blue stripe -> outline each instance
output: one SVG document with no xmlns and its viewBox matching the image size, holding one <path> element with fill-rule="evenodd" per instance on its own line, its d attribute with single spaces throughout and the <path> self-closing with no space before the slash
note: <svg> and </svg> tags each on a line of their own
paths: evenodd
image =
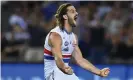
<svg viewBox="0 0 133 80">
<path fill-rule="evenodd" d="M 70 61 L 70 59 L 64 59 L 62 60 L 66 63 L 69 63 Z"/>
<path fill-rule="evenodd" d="M 53 60 L 54 60 L 54 57 L 50 56 L 48 56 L 44 55 L 44 59 Z"/>
<path fill-rule="evenodd" d="M 44 55 L 44 59 L 50 60 L 54 60 L 54 57 L 50 56 L 48 56 Z M 70 59 L 64 59 L 62 60 L 66 63 L 70 62 Z"/>
</svg>

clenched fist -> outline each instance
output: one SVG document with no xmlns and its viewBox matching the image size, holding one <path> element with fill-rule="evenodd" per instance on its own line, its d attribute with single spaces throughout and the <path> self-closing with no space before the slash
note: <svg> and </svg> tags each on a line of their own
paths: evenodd
<svg viewBox="0 0 133 80">
<path fill-rule="evenodd" d="M 110 71 L 110 69 L 108 68 L 102 68 L 104 69 L 100 70 L 100 75 L 99 76 L 103 77 L 107 77 L 109 75 Z"/>
<path fill-rule="evenodd" d="M 71 67 L 67 66 L 66 68 L 65 66 L 65 73 L 69 75 L 72 75 L 73 73 L 73 71 Z"/>
</svg>

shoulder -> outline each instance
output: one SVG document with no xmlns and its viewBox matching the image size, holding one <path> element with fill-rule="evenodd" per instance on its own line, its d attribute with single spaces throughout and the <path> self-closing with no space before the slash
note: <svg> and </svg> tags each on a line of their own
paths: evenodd
<svg viewBox="0 0 133 80">
<path fill-rule="evenodd" d="M 56 40 L 57 39 L 61 39 L 61 37 L 58 33 L 54 32 L 51 32 L 49 38 L 52 39 Z"/>
<path fill-rule="evenodd" d="M 74 32 L 73 35 L 77 41 L 78 37 L 77 36 Z"/>
<path fill-rule="evenodd" d="M 59 27 L 60 26 L 57 26 L 50 31 L 51 32 L 57 32 L 61 31 Z"/>
<path fill-rule="evenodd" d="M 54 33 L 52 34 L 54 35 L 57 36 L 55 35 L 62 37 L 63 35 L 63 31 L 57 26 L 51 30 L 50 33 Z"/>
<path fill-rule="evenodd" d="M 62 43 L 61 37 L 58 33 L 54 32 L 51 32 L 49 36 L 49 44 L 52 46 L 57 45 L 61 45 Z"/>
<path fill-rule="evenodd" d="M 50 33 L 49 31 L 51 37 L 53 37 L 51 38 L 55 37 L 53 38 L 58 37 L 56 38 L 60 37 L 60 30 L 59 26 L 54 27 L 56 28 L 51 29 Z"/>
</svg>

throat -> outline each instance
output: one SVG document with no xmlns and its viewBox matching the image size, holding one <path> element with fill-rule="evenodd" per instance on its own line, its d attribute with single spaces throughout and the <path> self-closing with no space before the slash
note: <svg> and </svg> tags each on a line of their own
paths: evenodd
<svg viewBox="0 0 133 80">
<path fill-rule="evenodd" d="M 64 25 L 64 31 L 69 34 L 72 33 L 72 27 L 67 21 Z"/>
<path fill-rule="evenodd" d="M 68 26 L 69 27 L 65 27 L 64 30 L 67 34 L 71 34 L 72 32 L 72 27 Z"/>
</svg>

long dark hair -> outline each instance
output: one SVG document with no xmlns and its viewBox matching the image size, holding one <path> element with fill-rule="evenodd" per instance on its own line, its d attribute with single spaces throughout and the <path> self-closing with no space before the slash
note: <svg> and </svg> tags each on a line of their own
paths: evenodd
<svg viewBox="0 0 133 80">
<path fill-rule="evenodd" d="M 67 7 L 72 6 L 72 4 L 70 3 L 65 3 L 61 5 L 60 5 L 55 15 L 56 19 L 56 23 L 62 30 L 64 27 L 64 20 L 63 15 L 67 13 Z"/>
</svg>

